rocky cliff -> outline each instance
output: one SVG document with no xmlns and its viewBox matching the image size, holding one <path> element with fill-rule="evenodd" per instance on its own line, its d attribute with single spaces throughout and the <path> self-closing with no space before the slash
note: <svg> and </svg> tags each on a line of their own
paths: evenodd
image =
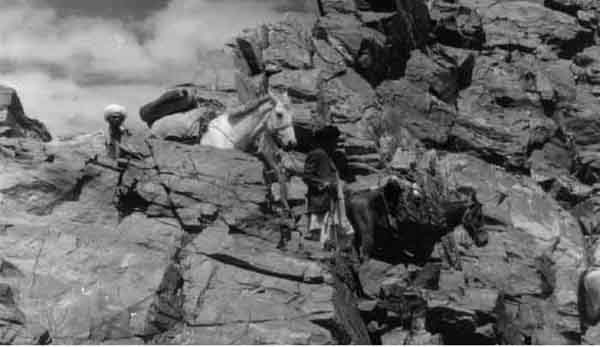
<svg viewBox="0 0 600 347">
<path fill-rule="evenodd" d="M 241 102 L 262 94 L 268 87 L 287 89 L 293 99 L 300 153 L 314 146 L 311 130 L 326 125 L 336 126 L 342 134 L 339 144 L 347 163 L 345 168 L 351 189 L 360 190 L 376 185 L 388 174 L 404 174 L 433 162 L 448 186 L 473 188 L 484 205 L 485 227 L 490 235 L 488 246 L 476 248 L 461 227 L 453 231 L 459 250 L 460 269 L 453 268 L 439 246 L 426 265 L 388 263 L 375 259 L 359 266 L 319 250 L 309 241 L 304 252 L 296 252 L 297 233 L 284 251 L 276 247 L 289 228 L 286 222 L 268 210 L 261 162 L 247 154 L 134 136 L 127 143 L 131 153 L 126 166 L 118 167 L 103 156 L 103 135 L 93 134 L 47 145 L 35 139 L 0 138 L 0 312 L 0 342 L 9 343 L 327 344 L 332 343 L 435 344 L 546 344 L 599 343 L 598 327 L 584 318 L 579 284 L 585 269 L 596 262 L 593 255 L 600 226 L 600 123 L 597 78 L 600 50 L 597 43 L 599 9 L 593 1 L 507 1 L 461 0 L 411 1 L 321 0 L 313 13 L 292 13 L 281 22 L 246 30 L 230 43 L 238 67 L 237 90 Z M 300 212 L 305 188 L 300 180 L 291 181 L 293 207 Z M 369 299 L 357 299 L 351 292 L 353 275 Z"/>
<path fill-rule="evenodd" d="M 15 89 L 0 85 L 0 136 L 5 137 L 25 137 L 32 138 L 47 142 L 52 139 L 51 135 L 44 124 L 35 119 L 29 118 L 25 113 L 23 107 Z"/>
</svg>

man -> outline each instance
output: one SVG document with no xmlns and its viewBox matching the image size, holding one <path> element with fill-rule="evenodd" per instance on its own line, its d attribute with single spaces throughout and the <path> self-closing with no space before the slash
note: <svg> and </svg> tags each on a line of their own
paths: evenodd
<svg viewBox="0 0 600 347">
<path fill-rule="evenodd" d="M 124 134 L 129 132 L 122 126 L 127 116 L 127 112 L 124 106 L 113 104 L 106 107 L 104 111 L 104 117 L 109 126 L 108 131 L 108 135 L 106 143 L 108 156 L 115 160 L 119 160 L 121 153 L 121 141 Z"/>
<path fill-rule="evenodd" d="M 305 162 L 303 179 L 308 187 L 307 198 L 308 234 L 320 233 L 320 242 L 323 248 L 329 248 L 330 231 L 334 225 L 343 227 L 348 235 L 353 234 L 353 230 L 346 217 L 342 183 L 339 177 L 338 171 L 330 156 L 335 151 L 339 130 L 334 127 L 326 127 L 316 132 L 315 139 L 320 146 L 309 153 Z"/>
</svg>

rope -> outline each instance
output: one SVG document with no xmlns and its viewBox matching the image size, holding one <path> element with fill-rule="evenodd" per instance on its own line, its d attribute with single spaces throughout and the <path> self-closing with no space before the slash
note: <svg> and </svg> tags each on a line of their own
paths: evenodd
<svg viewBox="0 0 600 347">
<path fill-rule="evenodd" d="M 234 148 L 235 147 L 235 143 L 233 139 L 221 129 L 217 126 L 209 123 L 208 128 L 210 129 L 214 129 L 221 133 L 231 144 Z"/>
</svg>

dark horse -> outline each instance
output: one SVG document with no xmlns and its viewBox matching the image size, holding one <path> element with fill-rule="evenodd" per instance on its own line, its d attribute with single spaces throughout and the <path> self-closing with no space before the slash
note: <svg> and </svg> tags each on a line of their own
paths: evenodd
<svg viewBox="0 0 600 347">
<path fill-rule="evenodd" d="M 469 188 L 460 189 L 443 197 L 418 193 L 410 184 L 402 183 L 398 178 L 392 178 L 383 186 L 373 190 L 354 193 L 347 196 L 347 215 L 355 230 L 354 246 L 362 262 L 376 254 L 391 262 L 407 260 L 403 253 L 412 253 L 412 260 L 418 263 L 424 263 L 429 257 L 436 243 L 443 240 L 453 244 L 453 239 L 444 240 L 445 236 L 457 226 L 462 224 L 476 245 L 481 247 L 487 244 L 488 234 L 483 228 L 482 204 L 477 200 L 475 191 Z"/>
</svg>

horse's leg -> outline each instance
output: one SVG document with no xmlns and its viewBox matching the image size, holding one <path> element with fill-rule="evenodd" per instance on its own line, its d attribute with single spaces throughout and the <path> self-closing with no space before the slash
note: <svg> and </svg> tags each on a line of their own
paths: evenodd
<svg viewBox="0 0 600 347">
<path fill-rule="evenodd" d="M 290 205 L 289 207 L 288 196 L 287 181 L 285 175 L 280 171 L 282 170 L 276 170 L 279 184 L 280 192 L 280 199 L 286 212 L 288 213 L 290 218 L 293 218 L 293 214 Z"/>
<path fill-rule="evenodd" d="M 346 230 L 344 230 L 347 235 L 353 235 L 354 231 L 351 224 L 349 222 L 346 211 L 346 203 L 344 193 L 343 191 L 344 187 L 344 182 L 340 179 L 338 174 L 337 181 L 338 181 L 337 188 L 337 206 L 339 215 L 340 223 Z"/>
<path fill-rule="evenodd" d="M 322 248 L 327 249 L 327 245 L 331 242 L 331 236 L 335 222 L 334 209 L 330 207 L 330 211 L 325 215 L 324 222 L 322 225 L 321 232 L 321 244 Z"/>
<path fill-rule="evenodd" d="M 370 211 L 366 209 L 363 211 L 359 211 L 359 219 L 357 225 L 359 225 L 360 233 L 361 234 L 360 241 L 359 256 L 364 263 L 370 260 L 371 256 L 374 252 L 375 246 L 375 241 L 376 225 L 375 221 L 371 218 Z"/>
<path fill-rule="evenodd" d="M 441 239 L 442 245 L 449 264 L 452 267 L 458 271 L 462 270 L 462 265 L 458 252 L 459 254 L 458 248 L 456 242 L 454 231 L 445 235 Z"/>
</svg>

